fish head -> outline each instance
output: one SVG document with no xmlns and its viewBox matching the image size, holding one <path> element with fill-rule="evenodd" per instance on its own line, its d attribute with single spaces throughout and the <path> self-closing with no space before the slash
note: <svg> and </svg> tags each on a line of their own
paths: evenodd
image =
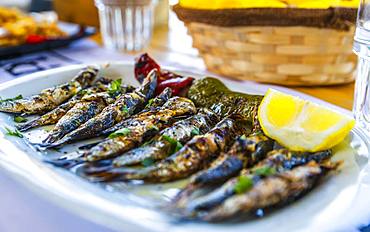
<svg viewBox="0 0 370 232">
<path fill-rule="evenodd" d="M 176 96 L 171 98 L 163 105 L 163 107 L 161 108 L 171 110 L 182 111 L 192 114 L 196 113 L 196 108 L 194 104 L 190 99 Z"/>
<path fill-rule="evenodd" d="M 213 127 L 218 121 L 219 123 L 220 118 L 219 117 L 216 113 L 211 110 L 207 108 L 202 108 L 198 110 L 198 114 L 201 114 L 206 116 L 208 120 L 211 124 Z"/>
<path fill-rule="evenodd" d="M 154 96 L 157 85 L 158 73 L 159 72 L 155 69 L 153 69 L 147 76 L 144 80 L 142 84 L 142 85 L 138 91 L 140 92 L 148 99 L 152 98 Z"/>
<path fill-rule="evenodd" d="M 79 72 L 77 76 L 75 77 L 73 81 L 75 81 L 79 83 L 82 87 L 85 87 L 91 85 L 95 79 L 98 74 L 99 70 L 100 69 L 96 66 L 87 66 Z"/>
</svg>

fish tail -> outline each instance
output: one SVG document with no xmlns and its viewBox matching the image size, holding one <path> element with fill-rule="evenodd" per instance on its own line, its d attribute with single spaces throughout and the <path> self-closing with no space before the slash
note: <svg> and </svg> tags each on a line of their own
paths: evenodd
<svg viewBox="0 0 370 232">
<path fill-rule="evenodd" d="M 56 131 L 58 132 L 54 132 L 48 135 L 47 138 L 45 138 L 42 142 L 42 144 L 46 144 L 46 145 L 55 143 L 55 142 L 59 140 L 63 135 L 62 131 Z"/>
<path fill-rule="evenodd" d="M 179 208 L 184 208 L 187 204 L 189 201 L 192 194 L 197 190 L 198 186 L 198 185 L 191 183 L 190 183 L 178 193 L 172 201 L 178 209 Z"/>
<path fill-rule="evenodd" d="M 44 161 L 58 167 L 61 167 L 69 169 L 75 166 L 84 162 L 86 162 L 85 161 L 82 154 L 78 154 L 76 157 L 76 154 L 72 153 L 65 156 L 55 159 L 44 159 Z"/>
<path fill-rule="evenodd" d="M 16 127 L 19 131 L 23 132 L 36 127 L 40 126 L 39 122 L 39 118 L 36 119 L 22 124 L 20 124 L 16 125 Z"/>
</svg>

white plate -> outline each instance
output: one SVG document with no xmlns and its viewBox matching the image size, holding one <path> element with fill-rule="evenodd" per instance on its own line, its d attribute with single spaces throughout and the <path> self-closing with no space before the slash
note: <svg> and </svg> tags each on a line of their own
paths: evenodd
<svg viewBox="0 0 370 232">
<path fill-rule="evenodd" d="M 13 176 L 32 187 L 36 191 L 57 204 L 94 221 L 118 230 L 133 231 L 193 231 L 287 231 L 333 231 L 355 229 L 358 225 L 370 222 L 370 189 L 369 185 L 370 181 L 368 159 L 369 149 L 368 138 L 356 128 L 346 140 L 335 148 L 335 159 L 345 160 L 341 173 L 333 176 L 323 183 L 302 199 L 262 218 L 238 223 L 213 224 L 192 222 L 182 223 L 177 222 L 170 216 L 155 207 L 165 202 L 176 193 L 178 187 L 184 184 L 182 180 L 171 184 L 134 186 L 123 184 L 96 185 L 88 182 L 63 169 L 56 168 L 41 161 L 42 155 L 52 155 L 57 152 L 42 154 L 33 149 L 21 139 L 5 136 L 4 128 L 0 132 L 0 165 L 5 169 L 11 172 Z M 82 68 L 81 64 L 32 74 L 27 77 L 3 84 L 0 88 L 0 97 L 13 97 L 19 94 L 26 96 L 37 93 L 42 89 L 67 81 Z M 125 83 L 137 85 L 133 75 L 133 64 L 125 63 L 112 63 L 107 68 L 103 65 L 102 75 L 114 78 L 122 77 Z M 224 83 L 231 89 L 242 92 L 263 94 L 270 86 L 246 82 L 240 82 L 223 79 Z M 275 87 L 283 91 L 327 105 L 349 115 L 350 112 L 311 97 L 280 87 Z M 9 114 L 0 113 L 0 123 L 11 128 L 14 124 Z M 31 139 L 38 139 L 40 130 L 35 130 L 25 135 Z M 76 149 L 74 145 L 66 147 L 64 151 Z"/>
</svg>

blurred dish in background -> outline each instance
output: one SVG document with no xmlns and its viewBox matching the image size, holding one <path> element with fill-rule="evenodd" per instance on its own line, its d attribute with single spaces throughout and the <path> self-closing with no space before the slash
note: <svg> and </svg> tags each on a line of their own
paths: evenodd
<svg viewBox="0 0 370 232">
<path fill-rule="evenodd" d="M 25 14 L 18 10 L 14 8 L 8 8 L 0 7 L 0 46 L 13 46 L 27 43 L 29 44 L 40 43 L 52 39 L 62 38 L 68 35 L 58 27 L 57 22 L 57 15 L 51 12 L 41 13 Z"/>
<path fill-rule="evenodd" d="M 95 28 L 63 23 L 58 21 L 57 15 L 53 12 L 32 13 L 26 14 L 14 8 L 10 8 L 0 7 L 0 58 L 8 58 L 25 54 L 49 49 L 53 49 L 66 46 L 75 41 L 92 35 L 96 33 Z"/>
</svg>

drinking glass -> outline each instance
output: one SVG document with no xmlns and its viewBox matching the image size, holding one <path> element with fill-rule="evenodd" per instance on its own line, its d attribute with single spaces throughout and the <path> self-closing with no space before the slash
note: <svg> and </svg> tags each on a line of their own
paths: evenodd
<svg viewBox="0 0 370 232">
<path fill-rule="evenodd" d="M 95 0 L 95 4 L 99 12 L 100 28 L 102 35 L 104 44 L 107 48 L 120 51 L 139 51 L 145 48 L 150 40 L 152 34 L 153 22 L 153 11 L 156 0 Z"/>
<path fill-rule="evenodd" d="M 353 113 L 357 123 L 363 129 L 367 132 L 370 132 L 370 0 L 361 0 L 358 12 L 357 23 L 355 35 L 354 40 L 353 50 L 358 57 L 357 75 L 356 79 L 355 88 L 355 93 L 353 109 Z"/>
</svg>

